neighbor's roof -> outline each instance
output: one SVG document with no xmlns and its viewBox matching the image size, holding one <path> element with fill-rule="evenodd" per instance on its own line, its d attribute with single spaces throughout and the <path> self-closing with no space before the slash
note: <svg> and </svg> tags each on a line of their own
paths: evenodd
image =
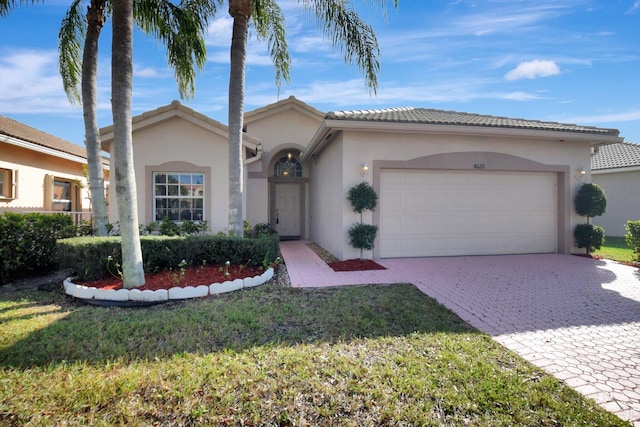
<svg viewBox="0 0 640 427">
<path fill-rule="evenodd" d="M 374 110 L 357 110 L 329 112 L 325 118 L 329 120 L 406 123 L 441 125 L 451 125 L 506 128 L 574 132 L 613 136 L 618 136 L 619 131 L 615 129 L 600 128 L 589 126 L 582 126 L 570 124 L 494 116 L 432 109 L 407 107 L 403 108 L 378 109 Z"/>
<path fill-rule="evenodd" d="M 69 154 L 87 159 L 87 154 L 85 148 L 67 141 L 24 124 L 4 116 L 0 116 L 0 135 L 5 135 L 9 137 L 68 154 Z"/>
<path fill-rule="evenodd" d="M 640 167 L 640 144 L 625 142 L 600 146 L 598 151 L 591 157 L 591 170 L 615 169 L 619 168 Z"/>
</svg>

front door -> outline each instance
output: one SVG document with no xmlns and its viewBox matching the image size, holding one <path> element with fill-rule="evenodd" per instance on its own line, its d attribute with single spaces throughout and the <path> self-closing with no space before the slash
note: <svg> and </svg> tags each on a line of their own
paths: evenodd
<svg viewBox="0 0 640 427">
<path fill-rule="evenodd" d="M 275 183 L 275 211 L 274 228 L 282 238 L 299 238 L 301 234 L 300 227 L 301 229 L 301 190 L 301 184 L 297 183 Z"/>
</svg>

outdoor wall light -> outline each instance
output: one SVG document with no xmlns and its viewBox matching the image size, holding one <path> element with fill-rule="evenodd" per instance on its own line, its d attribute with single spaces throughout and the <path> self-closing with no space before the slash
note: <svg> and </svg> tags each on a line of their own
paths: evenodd
<svg viewBox="0 0 640 427">
<path fill-rule="evenodd" d="M 369 169 L 368 164 L 364 163 L 361 168 L 361 176 L 365 177 Z"/>
<path fill-rule="evenodd" d="M 575 176 L 576 176 L 576 179 L 582 178 L 586 175 L 586 171 L 583 169 L 578 169 Z"/>
</svg>

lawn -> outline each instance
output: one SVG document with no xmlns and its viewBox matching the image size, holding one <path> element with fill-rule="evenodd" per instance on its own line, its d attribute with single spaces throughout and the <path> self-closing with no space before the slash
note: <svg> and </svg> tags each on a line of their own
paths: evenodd
<svg viewBox="0 0 640 427">
<path fill-rule="evenodd" d="M 605 258 L 621 262 L 629 262 L 633 261 L 633 252 L 632 248 L 628 246 L 624 237 L 607 236 L 603 245 L 600 250 L 595 251 L 594 254 L 602 256 Z"/>
<path fill-rule="evenodd" d="M 408 284 L 311 289 L 295 289 L 272 284 L 211 298 L 169 303 L 144 309 L 91 307 L 78 303 L 56 291 L 0 291 L 0 425 L 14 426 L 85 425 L 361 426 L 487 426 L 629 425 L 463 322 L 458 316 Z"/>
</svg>

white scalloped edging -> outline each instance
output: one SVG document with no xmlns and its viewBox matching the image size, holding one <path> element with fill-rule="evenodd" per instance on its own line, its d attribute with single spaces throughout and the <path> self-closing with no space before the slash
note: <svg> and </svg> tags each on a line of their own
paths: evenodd
<svg viewBox="0 0 640 427">
<path fill-rule="evenodd" d="M 107 290 L 72 283 L 73 277 L 66 278 L 63 283 L 66 294 L 81 299 L 89 299 L 111 301 L 124 301 L 157 302 L 205 297 L 211 295 L 235 291 L 244 288 L 249 288 L 261 285 L 269 281 L 273 277 L 274 272 L 273 268 L 269 268 L 262 275 L 207 285 L 180 287 L 175 287 L 168 290 L 165 289 L 153 291 L 149 290 L 129 289 Z"/>
</svg>

